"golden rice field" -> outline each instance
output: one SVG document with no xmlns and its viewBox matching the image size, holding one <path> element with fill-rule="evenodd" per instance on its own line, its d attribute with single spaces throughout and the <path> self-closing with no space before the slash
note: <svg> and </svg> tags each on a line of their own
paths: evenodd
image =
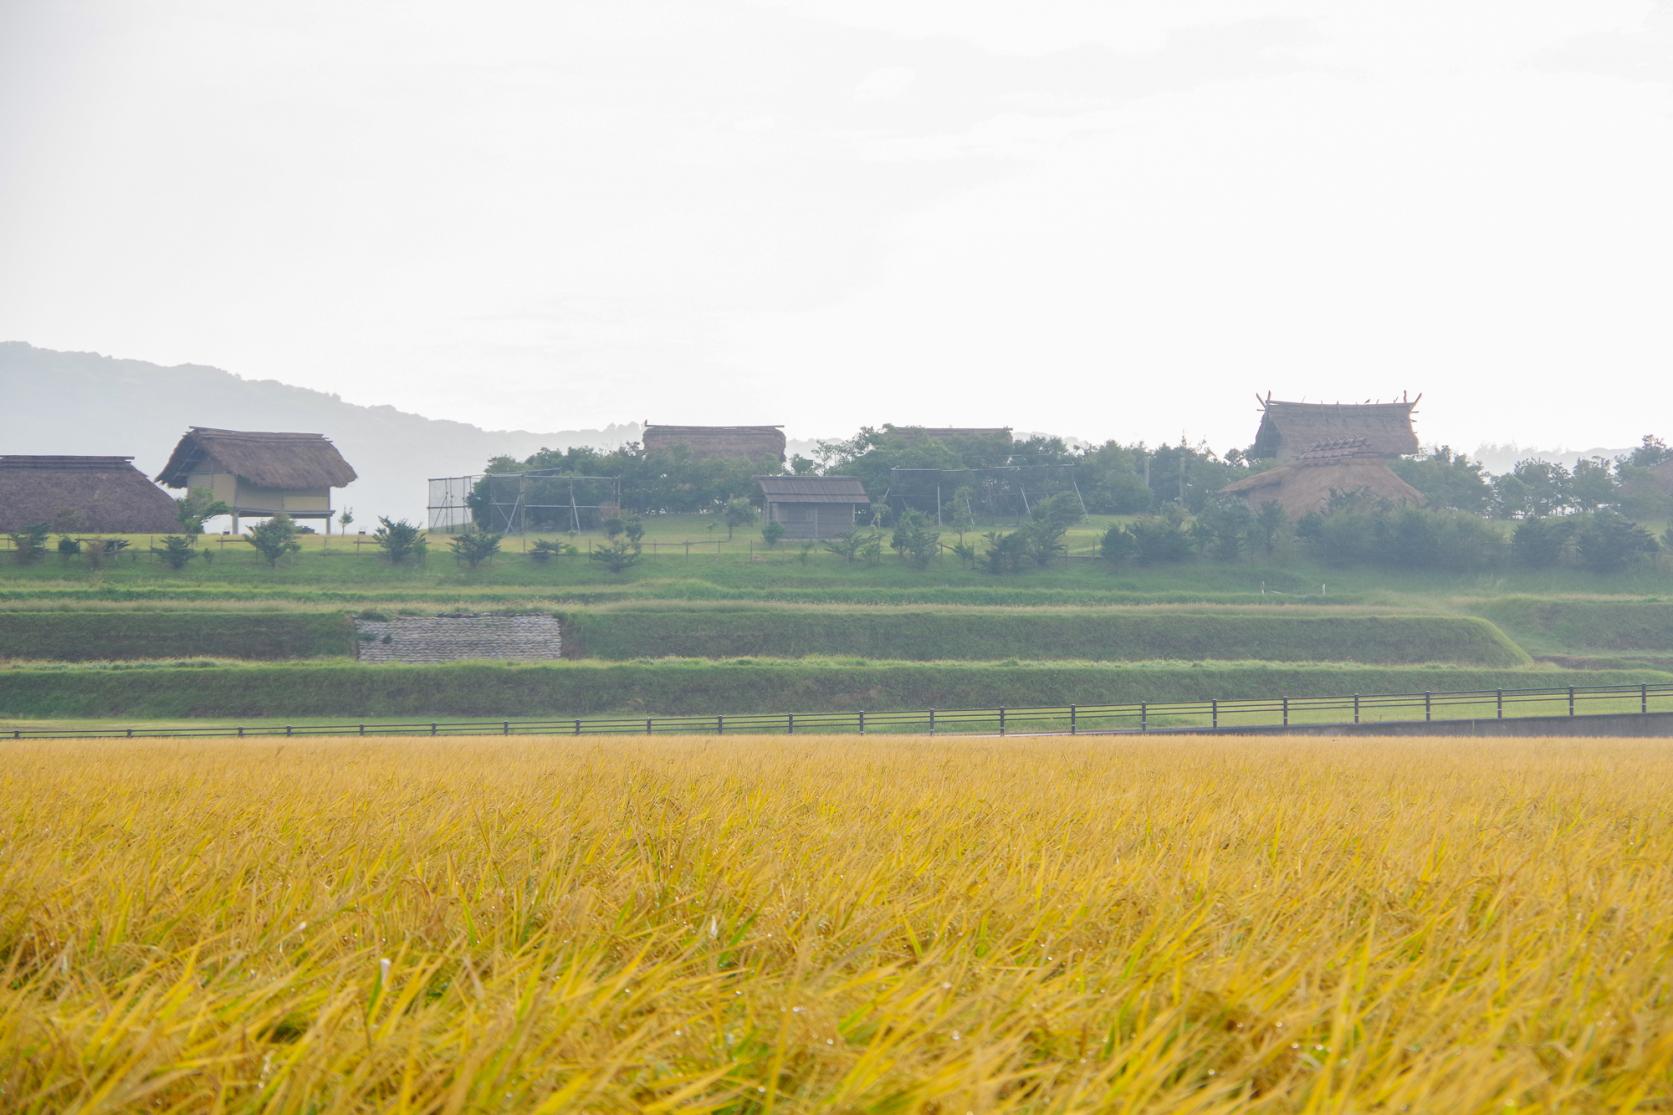
<svg viewBox="0 0 1673 1115">
<path fill-rule="evenodd" d="M 8 743 L 0 756 L 0 1108 L 9 1111 L 1160 1111 L 1452 1112 L 1673 1110 L 1673 743 L 1655 741 L 788 739 Z"/>
</svg>

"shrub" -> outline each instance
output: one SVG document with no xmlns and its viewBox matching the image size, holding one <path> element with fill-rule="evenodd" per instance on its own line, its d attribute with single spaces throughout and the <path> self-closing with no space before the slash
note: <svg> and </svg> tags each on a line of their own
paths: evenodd
<svg viewBox="0 0 1673 1115">
<path fill-rule="evenodd" d="M 269 563 L 274 568 L 282 557 L 299 552 L 301 547 L 297 539 L 296 526 L 288 515 L 281 513 L 260 524 L 248 529 L 246 539 Z"/>
<path fill-rule="evenodd" d="M 11 532 L 9 536 L 14 548 L 14 559 L 17 563 L 25 565 L 32 564 L 40 560 L 46 553 L 45 542 L 49 527 L 45 523 L 27 527 L 23 531 Z"/>
<path fill-rule="evenodd" d="M 528 550 L 528 556 L 534 561 L 544 563 L 556 556 L 568 556 L 578 554 L 578 549 L 574 545 L 554 540 L 541 539 L 533 543 Z"/>
<path fill-rule="evenodd" d="M 1138 546 L 1136 538 L 1126 527 L 1118 524 L 1108 528 L 1100 541 L 1099 550 L 1101 558 L 1108 563 L 1118 566 L 1133 561 L 1137 554 Z"/>
<path fill-rule="evenodd" d="M 1530 568 L 1549 568 L 1559 564 L 1573 536 L 1574 522 L 1562 519 L 1526 519 L 1519 524 L 1512 535 L 1511 552 L 1517 563 Z"/>
<path fill-rule="evenodd" d="M 391 564 L 401 564 L 411 557 L 423 557 L 427 550 L 427 538 L 418 526 L 403 519 L 395 521 L 379 516 L 379 529 L 374 532 L 373 540 Z"/>
<path fill-rule="evenodd" d="M 594 548 L 589 555 L 590 560 L 602 563 L 611 573 L 621 573 L 638 561 L 641 555 L 641 544 L 636 540 L 621 536 L 619 531 L 617 536 L 605 546 Z"/>
<path fill-rule="evenodd" d="M 198 556 L 191 539 L 184 536 L 166 536 L 163 540 L 163 548 L 157 552 L 160 559 L 172 570 L 181 570 Z"/>
<path fill-rule="evenodd" d="M 1177 515 L 1165 518 L 1150 517 L 1136 520 L 1127 527 L 1133 538 L 1135 556 L 1140 564 L 1157 564 L 1183 561 L 1190 557 L 1194 548 L 1193 539 Z"/>
<path fill-rule="evenodd" d="M 939 552 L 939 532 L 930 528 L 927 517 L 919 511 L 907 510 L 899 518 L 894 528 L 890 545 L 905 561 L 917 568 L 925 568 Z"/>
<path fill-rule="evenodd" d="M 484 561 L 500 553 L 502 534 L 472 530 L 467 530 L 454 537 L 451 542 L 451 550 L 457 559 L 464 562 L 470 569 L 475 569 Z"/>
<path fill-rule="evenodd" d="M 78 540 L 68 535 L 62 535 L 57 539 L 56 549 L 61 559 L 67 560 L 81 552 L 82 546 Z"/>
<path fill-rule="evenodd" d="M 763 540 L 768 548 L 775 548 L 785 535 L 786 529 L 782 523 L 775 521 L 769 521 L 762 529 Z"/>
<path fill-rule="evenodd" d="M 872 541 L 878 541 L 880 547 L 880 536 L 861 528 L 855 528 L 846 534 L 835 538 L 824 540 L 823 545 L 826 550 L 843 558 L 849 562 L 854 562 L 863 555 Z"/>
</svg>

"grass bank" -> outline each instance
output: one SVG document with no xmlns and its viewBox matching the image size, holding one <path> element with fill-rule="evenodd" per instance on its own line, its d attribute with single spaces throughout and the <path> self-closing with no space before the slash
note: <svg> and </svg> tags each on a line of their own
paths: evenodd
<svg viewBox="0 0 1673 1115">
<path fill-rule="evenodd" d="M 348 617 L 340 613 L 219 611 L 193 609 L 176 611 L 97 611 L 89 610 L 0 612 L 0 659 L 77 661 L 203 657 L 273 660 L 349 656 L 354 653 L 354 628 Z"/>
<path fill-rule="evenodd" d="M 1471 610 L 1493 621 L 1529 650 L 1536 653 L 1637 652 L 1673 654 L 1673 600 L 1657 599 L 1618 601 L 1597 599 L 1551 600 L 1518 596 L 1483 602 Z"/>
<path fill-rule="evenodd" d="M 18 667 L 0 672 L 0 716 L 24 718 L 114 717 L 159 718 L 470 716 L 498 717 L 571 716 L 624 712 L 667 714 L 1023 706 L 1497 688 L 1667 682 L 1673 675 L 1656 671 L 1570 671 L 1536 667 L 1510 668 L 1318 665 L 1257 663 L 1185 664 L 886 662 L 842 660 L 665 660 L 616 663 L 582 662 L 518 665 L 363 666 L 356 663 L 196 663 Z"/>
<path fill-rule="evenodd" d="M 843 656 L 910 661 L 1023 659 L 1104 661 L 1241 660 L 1391 664 L 1450 663 L 1490 666 L 1525 666 L 1531 659 L 1488 621 L 1471 617 L 1291 614 L 1280 608 L 1229 613 L 1203 611 L 1035 611 L 1000 609 L 746 607 L 680 609 L 622 608 L 564 611 L 566 645 L 578 656 L 618 660 L 649 657 L 693 658 Z"/>
</svg>

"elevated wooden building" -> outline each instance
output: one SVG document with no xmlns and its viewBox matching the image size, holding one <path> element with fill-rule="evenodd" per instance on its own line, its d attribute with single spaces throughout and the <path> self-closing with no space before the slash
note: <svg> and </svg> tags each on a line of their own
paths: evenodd
<svg viewBox="0 0 1673 1115">
<path fill-rule="evenodd" d="M 43 524 L 51 530 L 64 533 L 135 534 L 172 534 L 181 530 L 175 501 L 131 464 L 133 458 L 124 456 L 10 456 L 0 456 L 0 532 L 22 531 Z"/>
<path fill-rule="evenodd" d="M 1275 502 L 1293 519 L 1327 508 L 1333 497 L 1357 494 L 1393 504 L 1422 505 L 1424 496 L 1395 473 L 1390 463 L 1420 449 L 1411 421 L 1419 398 L 1355 404 L 1277 402 L 1268 395 L 1260 400 L 1263 415 L 1250 456 L 1276 464 L 1225 487 L 1222 492 L 1244 499 L 1252 508 Z"/>
<path fill-rule="evenodd" d="M 327 437 L 312 433 L 256 432 L 193 427 L 179 442 L 157 480 L 171 488 L 192 490 L 205 489 L 232 509 L 233 531 L 238 531 L 241 517 L 267 517 L 282 513 L 298 520 L 324 520 L 328 533 L 333 512 L 331 490 L 352 483 L 358 475 Z"/>
<path fill-rule="evenodd" d="M 859 478 L 840 476 L 764 476 L 756 478 L 765 499 L 766 521 L 780 523 L 784 528 L 784 537 L 792 539 L 818 539 L 839 537 L 855 529 L 857 513 L 870 506 L 871 502 Z"/>
<path fill-rule="evenodd" d="M 657 425 L 646 423 L 642 443 L 646 453 L 661 453 L 682 450 L 693 459 L 729 459 L 765 462 L 781 465 L 784 461 L 787 442 L 781 426 L 711 426 Z"/>
</svg>

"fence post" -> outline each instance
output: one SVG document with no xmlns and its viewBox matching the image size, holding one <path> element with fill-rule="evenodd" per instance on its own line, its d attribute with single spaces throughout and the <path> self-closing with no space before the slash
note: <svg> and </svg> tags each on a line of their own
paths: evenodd
<svg viewBox="0 0 1673 1115">
<path fill-rule="evenodd" d="M 932 735 L 936 734 L 937 725 L 936 724 L 936 710 L 932 708 L 928 710 L 929 728 L 929 733 Z"/>
<path fill-rule="evenodd" d="M 1290 720 L 1289 711 L 1290 700 L 1288 696 L 1281 698 L 1282 704 L 1282 726 L 1288 727 Z"/>
<path fill-rule="evenodd" d="M 1504 692 L 1502 688 L 1496 691 L 1496 719 L 1504 719 Z"/>
<path fill-rule="evenodd" d="M 1078 707 L 1072 704 L 1069 708 L 1070 716 L 1070 734 L 1074 735 L 1078 734 Z"/>
<path fill-rule="evenodd" d="M 437 723 L 433 722 L 431 724 L 431 735 L 436 736 L 438 727 Z M 288 735 L 288 729 L 287 732 Z"/>
<path fill-rule="evenodd" d="M 509 734 L 509 721 L 504 721 L 502 725 L 502 734 L 508 736 Z"/>
<path fill-rule="evenodd" d="M 1568 714 L 1571 719 L 1576 715 L 1575 704 L 1575 687 L 1571 686 L 1568 689 Z"/>
<path fill-rule="evenodd" d="M 1148 732 L 1148 709 L 1147 702 L 1140 702 L 1140 722 L 1141 732 Z"/>
<path fill-rule="evenodd" d="M 362 723 L 357 726 L 359 730 L 358 734 L 363 737 L 366 733 L 365 732 L 365 725 L 366 724 Z"/>
<path fill-rule="evenodd" d="M 245 730 L 241 725 L 237 730 L 237 738 L 243 738 L 245 734 Z"/>
<path fill-rule="evenodd" d="M 793 734 L 795 729 L 795 721 L 794 714 L 792 713 L 786 715 L 786 728 L 787 734 Z"/>
<path fill-rule="evenodd" d="M 1353 723 L 1357 725 L 1361 722 L 1361 699 L 1359 694 L 1354 694 L 1352 706 L 1353 710 Z"/>
<path fill-rule="evenodd" d="M 1641 684 L 1640 703 L 1640 708 L 1641 714 L 1648 714 L 1648 688 L 1647 683 Z"/>
<path fill-rule="evenodd" d="M 1004 706 L 999 706 L 999 732 L 1002 737 L 1006 734 L 1006 710 Z"/>
<path fill-rule="evenodd" d="M 716 729 L 717 735 L 724 734 L 724 715 L 717 715 L 716 720 Z"/>
<path fill-rule="evenodd" d="M 1426 691 L 1424 695 L 1424 701 L 1425 721 L 1428 722 L 1432 719 L 1432 693 Z"/>
<path fill-rule="evenodd" d="M 863 735 L 866 734 L 865 719 L 866 714 L 863 710 L 858 713 L 858 727 L 859 733 Z"/>
<path fill-rule="evenodd" d="M 646 718 L 646 734 L 649 735 L 653 734 L 653 725 L 652 718 Z"/>
<path fill-rule="evenodd" d="M 1219 721 L 1218 702 L 1216 698 L 1210 701 L 1211 709 L 1211 728 L 1217 729 L 1219 725 Z"/>
<path fill-rule="evenodd" d="M 581 721 L 578 719 L 574 719 L 574 735 L 578 737 L 581 733 Z"/>
</svg>

